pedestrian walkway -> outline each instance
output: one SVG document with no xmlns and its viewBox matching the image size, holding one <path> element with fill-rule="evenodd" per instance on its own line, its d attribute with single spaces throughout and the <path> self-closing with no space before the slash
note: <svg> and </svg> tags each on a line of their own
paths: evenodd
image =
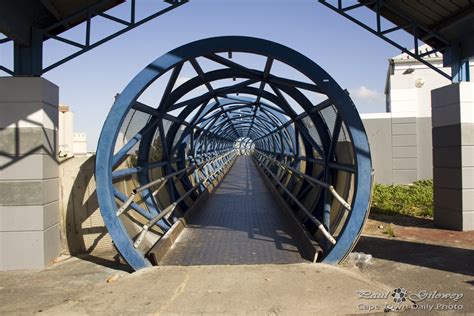
<svg viewBox="0 0 474 316">
<path fill-rule="evenodd" d="M 188 220 L 188 225 L 173 246 L 162 259 L 161 265 L 200 265 L 223 264 L 295 263 L 306 262 L 301 256 L 295 234 L 287 223 L 293 219 L 284 212 L 276 201 L 272 193 L 265 183 L 251 157 L 247 156 L 239 156 L 226 176 L 214 192 L 195 211 L 193 217 Z"/>
</svg>

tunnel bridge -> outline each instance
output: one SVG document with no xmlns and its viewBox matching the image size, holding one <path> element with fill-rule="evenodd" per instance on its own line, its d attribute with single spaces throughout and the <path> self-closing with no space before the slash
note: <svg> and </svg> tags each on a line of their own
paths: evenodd
<svg viewBox="0 0 474 316">
<path fill-rule="evenodd" d="M 117 97 L 103 127 L 98 146 L 96 160 L 97 193 L 101 212 L 109 232 L 119 252 L 135 270 L 154 264 L 205 264 L 299 262 L 312 259 L 304 245 L 313 245 L 319 261 L 333 264 L 342 261 L 355 245 L 367 216 L 372 182 L 370 151 L 364 129 L 356 109 L 348 94 L 318 65 L 294 50 L 273 42 L 250 37 L 231 36 L 206 39 L 184 45 L 158 58 L 139 73 Z M 186 227 L 168 252 L 157 255 L 156 248 L 186 218 Z"/>
</svg>

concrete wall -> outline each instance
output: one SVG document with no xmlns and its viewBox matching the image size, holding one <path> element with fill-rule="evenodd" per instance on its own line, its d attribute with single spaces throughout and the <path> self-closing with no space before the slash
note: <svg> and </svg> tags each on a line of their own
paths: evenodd
<svg viewBox="0 0 474 316">
<path fill-rule="evenodd" d="M 114 250 L 111 238 L 108 234 L 103 222 L 98 206 L 96 194 L 96 188 L 94 176 L 95 160 L 95 156 L 83 156 L 81 157 L 72 157 L 61 162 L 59 166 L 61 194 L 60 208 L 61 226 L 61 240 L 63 249 L 71 254 L 105 252 Z"/>
<path fill-rule="evenodd" d="M 390 113 L 372 113 L 361 115 L 368 137 L 371 150 L 373 167 L 375 171 L 375 179 L 376 183 L 389 184 L 406 184 L 419 180 L 432 178 L 432 152 L 431 129 L 431 118 L 427 117 L 397 117 Z"/>
<path fill-rule="evenodd" d="M 392 171 L 393 183 L 412 183 L 418 179 L 417 168 L 417 150 L 416 119 L 415 117 L 392 117 L 391 123 L 392 127 Z"/>
<path fill-rule="evenodd" d="M 433 179 L 433 156 L 432 125 L 430 117 L 416 117 L 417 139 L 417 169 L 418 179 Z"/>
<path fill-rule="evenodd" d="M 378 183 L 391 184 L 393 179 L 392 174 L 392 132 L 390 123 L 391 119 L 390 114 L 382 113 L 378 116 L 372 115 L 363 117 L 363 122 L 369 141 L 372 159 L 372 166 L 375 171 L 375 181 Z"/>
</svg>

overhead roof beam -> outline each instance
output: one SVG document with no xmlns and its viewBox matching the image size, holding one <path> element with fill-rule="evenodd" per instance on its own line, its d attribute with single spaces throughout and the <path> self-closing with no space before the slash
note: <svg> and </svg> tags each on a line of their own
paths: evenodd
<svg viewBox="0 0 474 316">
<path fill-rule="evenodd" d="M 319 0 L 320 3 L 374 34 L 435 71 L 441 75 L 453 81 L 469 80 L 469 72 L 463 71 L 470 57 L 474 57 L 474 50 L 471 46 L 472 38 L 468 33 L 473 33 L 472 26 L 474 22 L 474 2 L 461 7 L 449 17 L 441 16 L 442 20 L 435 24 L 427 25 L 426 20 L 416 16 L 415 6 L 420 2 L 410 1 L 360 0 L 358 4 L 344 6 L 344 2 L 339 0 L 335 5 L 329 0 Z M 376 28 L 369 24 L 352 15 L 351 10 L 364 6 L 375 12 Z M 445 66 L 451 66 L 452 76 L 422 57 L 437 52 L 442 52 Z M 412 35 L 414 50 L 390 38 L 389 35 L 402 29 Z M 433 50 L 429 52 L 418 52 L 419 41 L 423 41 L 431 46 Z M 397 26 L 384 28 L 381 21 L 382 17 Z M 454 25 L 461 25 L 457 28 L 464 32 L 447 32 L 447 29 Z M 409 9 L 414 9 L 411 15 Z"/>
<path fill-rule="evenodd" d="M 82 2 L 78 1 L 72 2 L 76 12 L 63 18 L 59 9 L 48 0 L 30 1 L 5 1 L 0 4 L 0 32 L 6 35 L 9 40 L 14 40 L 14 70 L 0 64 L 0 71 L 19 76 L 40 76 L 46 72 L 130 30 L 143 24 L 188 2 L 188 0 L 168 1 L 171 5 L 137 21 L 135 17 L 135 0 L 130 7 L 130 22 L 114 17 L 103 12 L 125 1 L 123 0 L 99 0 Z M 43 66 L 43 42 L 51 38 L 81 49 L 46 67 Z M 91 36 L 91 19 L 98 14 L 117 23 L 121 23 L 125 27 L 93 43 L 90 42 Z M 60 33 L 69 28 L 84 22 L 87 23 L 84 42 L 71 40 L 61 37 Z M 28 10 L 24 10 L 24 2 L 28 3 Z M 6 40 L 0 40 L 0 44 L 6 42 Z"/>
<path fill-rule="evenodd" d="M 42 5 L 59 21 L 60 21 L 64 18 L 62 16 L 56 8 L 51 2 L 50 0 L 41 0 Z M 63 25 L 65 29 L 67 29 L 71 28 L 71 25 L 67 22 L 65 22 L 61 25 Z"/>
<path fill-rule="evenodd" d="M 0 15 L 0 32 L 4 34 L 9 38 L 15 41 L 18 45 L 28 46 L 31 41 L 31 25 L 33 21 L 18 8 L 16 1 L 7 1 L 1 6 Z"/>
</svg>

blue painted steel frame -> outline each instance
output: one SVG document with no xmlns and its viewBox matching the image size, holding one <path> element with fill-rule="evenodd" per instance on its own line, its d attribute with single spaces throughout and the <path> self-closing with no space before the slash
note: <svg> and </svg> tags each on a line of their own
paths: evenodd
<svg viewBox="0 0 474 316">
<path fill-rule="evenodd" d="M 103 12 L 99 12 L 99 8 L 104 5 L 103 1 L 94 4 L 78 12 L 72 14 L 43 29 L 39 29 L 35 24 L 31 28 L 31 38 L 29 43 L 21 43 L 14 42 L 14 70 L 10 69 L 0 64 L 0 70 L 10 75 L 17 76 L 40 76 L 49 71 L 79 56 L 84 53 L 97 47 L 119 36 L 184 4 L 189 0 L 164 1 L 170 5 L 143 18 L 138 18 L 136 12 L 136 1 L 132 0 L 129 7 L 129 19 L 125 20 Z M 79 50 L 66 56 L 46 67 L 43 66 L 43 42 L 49 39 L 53 39 L 71 46 Z M 52 31 L 69 23 L 82 19 L 83 15 L 87 17 L 85 21 L 86 27 L 83 40 L 72 40 L 60 35 L 55 35 L 51 34 Z M 122 26 L 122 28 L 99 40 L 92 42 L 92 37 L 93 21 L 95 16 L 99 16 L 110 21 Z M 14 40 L 9 38 L 0 39 L 0 45 Z"/>
<path fill-rule="evenodd" d="M 470 81 L 469 66 L 469 60 L 461 56 L 458 47 L 459 43 L 451 43 L 436 32 L 420 25 L 409 16 L 402 15 L 400 12 L 390 7 L 390 4 L 383 0 L 374 0 L 363 2 L 356 4 L 345 4 L 340 0 L 335 3 L 330 3 L 336 1 L 321 0 L 317 1 L 373 34 L 424 64 L 439 74 L 453 82 Z M 433 48 L 427 52 L 419 52 L 419 42 L 421 37 L 413 35 L 414 51 L 409 48 L 402 45 L 387 35 L 405 28 L 412 28 L 414 34 L 427 34 L 430 38 L 435 39 L 440 43 L 438 48 Z M 349 13 L 353 9 L 364 6 L 371 6 L 375 6 L 376 28 Z M 403 25 L 399 25 L 389 28 L 383 28 L 381 21 L 382 17 L 379 10 L 383 7 L 389 9 L 392 14 L 400 17 L 407 22 Z M 423 57 L 438 52 L 444 55 L 445 64 L 446 60 L 451 66 L 451 75 L 445 72 Z"/>
<path fill-rule="evenodd" d="M 316 109 L 295 87 L 291 88 L 290 84 L 302 86 L 302 83 L 287 81 L 279 77 L 280 85 L 274 83 L 272 87 L 276 95 L 248 86 L 266 77 L 269 81 L 272 77 L 265 71 L 260 73 L 234 64 L 214 54 L 231 51 L 257 54 L 286 63 L 311 79 L 316 84 L 306 87 L 327 95 L 347 129 L 355 151 L 354 180 L 356 186 L 352 204 L 352 209 L 334 247 L 328 250 L 323 262 L 336 263 L 343 259 L 359 235 L 368 211 L 371 183 L 371 169 L 370 150 L 364 128 L 353 103 L 347 94 L 325 71 L 312 61 L 298 52 L 277 43 L 251 37 L 229 36 L 200 40 L 175 49 L 152 62 L 131 81 L 116 100 L 107 118 L 100 136 L 96 159 L 96 170 L 97 192 L 101 211 L 106 225 L 118 250 L 134 269 L 139 269 L 150 265 L 144 254 L 135 248 L 123 224 L 116 216 L 117 209 L 113 184 L 113 166 L 117 164 L 118 159 L 114 158 L 114 150 L 120 127 L 144 90 L 162 75 L 168 71 L 200 56 L 205 56 L 232 68 L 220 70 L 224 77 L 249 77 L 246 83 L 240 83 L 232 87 L 213 89 L 209 83 L 212 79 L 207 77 L 211 74 L 199 71 L 198 64 L 196 68 L 200 79 L 192 79 L 170 92 L 157 109 L 157 118 L 162 119 L 167 112 L 185 105 L 188 112 L 208 102 L 217 95 L 227 97 L 228 93 L 249 93 L 259 100 L 261 96 L 277 105 L 292 120 L 284 123 L 284 117 L 276 111 L 271 111 L 272 105 L 262 105 L 262 114 L 257 120 L 262 124 L 249 124 L 243 125 L 254 138 L 255 146 L 268 151 L 271 147 L 276 156 L 282 158 L 289 154 L 296 155 L 283 149 L 297 147 L 295 133 L 305 137 L 305 146 L 318 147 L 316 143 L 309 146 L 306 129 L 283 95 L 279 91 L 283 91 L 298 101 L 309 115 L 319 133 L 328 135 Z M 229 116 L 224 113 L 221 129 L 211 128 L 217 121 L 212 115 L 205 120 L 211 125 L 199 119 L 190 127 L 193 143 L 200 146 L 192 149 L 196 159 L 208 159 L 202 150 L 209 153 L 232 150 L 232 141 L 242 136 L 239 132 L 240 127 L 233 122 L 231 110 Z M 208 93 L 182 104 L 175 103 L 178 99 L 198 83 L 208 86 Z M 133 170 L 145 173 L 147 156 L 145 149 L 140 155 L 141 164 Z M 329 138 L 322 139 L 324 148 L 319 149 L 323 155 L 328 152 L 330 145 Z M 176 128 L 166 142 L 167 150 L 172 151 L 172 140 L 177 132 Z M 327 157 L 322 163 L 328 168 L 331 158 Z M 228 105 L 246 103 L 243 98 Z M 184 115 L 176 121 L 185 125 Z M 208 142 L 213 139 L 223 138 L 221 142 Z M 150 180 L 146 177 L 141 177 L 142 183 Z M 289 130 L 292 124 L 296 126 L 297 130 Z M 204 111 L 202 117 L 206 117 L 208 111 Z M 224 110 L 223 105 L 219 104 L 219 109 Z M 214 72 L 217 79 L 219 70 Z M 273 130 L 268 129 L 273 125 Z"/>
</svg>

